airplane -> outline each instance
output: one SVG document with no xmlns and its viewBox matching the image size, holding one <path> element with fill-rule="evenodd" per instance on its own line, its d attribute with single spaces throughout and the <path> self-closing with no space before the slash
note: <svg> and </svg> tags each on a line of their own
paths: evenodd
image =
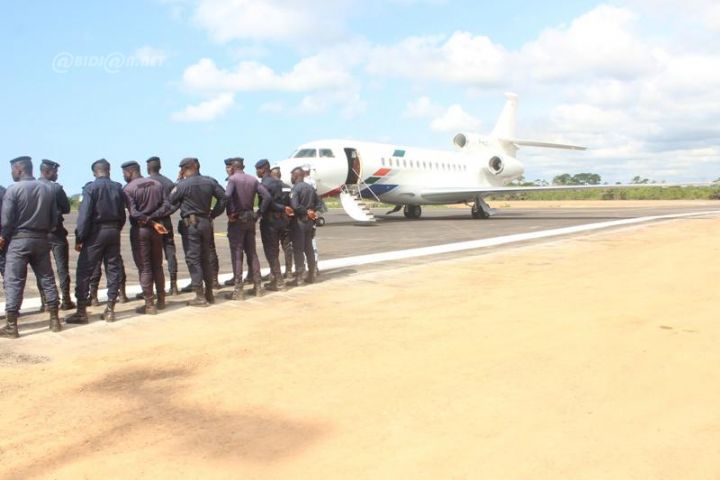
<svg viewBox="0 0 720 480">
<path fill-rule="evenodd" d="M 485 137 L 477 134 L 459 133 L 452 139 L 456 151 L 441 151 L 386 144 L 336 139 L 316 141 L 300 145 L 288 159 L 279 162 L 282 171 L 288 172 L 298 166 L 309 167 L 319 195 L 323 197 L 339 196 L 345 212 L 357 222 L 374 222 L 375 218 L 362 199 L 371 199 L 396 206 L 388 214 L 402 210 L 407 219 L 420 219 L 423 205 L 467 204 L 471 206 L 472 218 L 487 219 L 495 212 L 484 200 L 484 196 L 525 191 L 572 190 L 587 188 L 617 188 L 629 185 L 598 185 L 518 187 L 508 184 L 524 175 L 524 166 L 515 158 L 520 147 L 553 148 L 580 151 L 587 149 L 581 146 L 515 138 L 516 114 L 519 96 L 507 92 L 505 105 L 491 134 Z"/>
</svg>

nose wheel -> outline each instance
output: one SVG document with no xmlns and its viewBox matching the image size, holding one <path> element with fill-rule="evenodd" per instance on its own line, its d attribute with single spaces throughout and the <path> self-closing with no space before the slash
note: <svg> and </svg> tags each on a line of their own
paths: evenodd
<svg viewBox="0 0 720 480">
<path fill-rule="evenodd" d="M 405 205 L 403 212 L 405 217 L 409 219 L 419 219 L 422 214 L 422 210 L 421 206 L 417 205 Z"/>
<path fill-rule="evenodd" d="M 477 197 L 474 203 L 471 208 L 471 212 L 472 218 L 477 219 L 489 219 L 493 211 L 490 207 L 481 197 Z"/>
</svg>

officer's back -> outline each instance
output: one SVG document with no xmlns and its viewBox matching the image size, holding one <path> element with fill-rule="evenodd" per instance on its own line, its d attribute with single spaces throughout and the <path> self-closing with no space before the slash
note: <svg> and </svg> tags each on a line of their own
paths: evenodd
<svg viewBox="0 0 720 480">
<path fill-rule="evenodd" d="M 125 212 L 125 203 L 122 185 L 112 180 L 107 176 L 101 176 L 86 184 L 83 189 L 83 195 L 78 217 L 77 232 L 79 239 L 83 239 L 87 237 L 94 227 L 101 225 L 115 225 L 121 228 L 124 224 L 126 219 Z"/>
<path fill-rule="evenodd" d="M 58 216 L 54 192 L 45 184 L 30 176 L 21 178 L 15 183 L 8 186 L 3 199 L 3 211 L 2 215 L 3 237 L 7 240 L 12 236 L 22 232 L 30 233 L 35 232 L 43 232 L 47 233 L 55 227 Z"/>
<path fill-rule="evenodd" d="M 211 214 L 212 202 L 213 197 L 217 195 L 219 188 L 224 199 L 224 192 L 216 180 L 211 177 L 198 174 L 184 179 L 179 182 L 172 191 L 170 199 L 171 203 L 175 206 L 180 205 L 180 212 L 182 217 L 185 218 L 191 215 L 207 216 Z M 222 209 L 218 209 L 217 203 L 211 216 L 214 217 L 222 213 Z"/>
</svg>

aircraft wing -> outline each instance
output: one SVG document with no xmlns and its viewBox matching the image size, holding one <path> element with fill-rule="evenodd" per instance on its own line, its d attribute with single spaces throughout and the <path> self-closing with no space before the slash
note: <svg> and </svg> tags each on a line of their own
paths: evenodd
<svg viewBox="0 0 720 480">
<path fill-rule="evenodd" d="M 531 140 L 512 138 L 498 138 L 499 141 L 513 144 L 519 147 L 525 146 L 532 147 L 536 147 L 558 149 L 574 150 L 581 151 L 587 150 L 587 147 L 575 145 L 557 143 L 541 141 Z"/>
<path fill-rule="evenodd" d="M 561 185 L 520 187 L 512 186 L 470 188 L 445 188 L 429 189 L 423 190 L 421 194 L 423 198 L 429 201 L 448 202 L 468 201 L 473 199 L 478 196 L 483 197 L 491 195 L 513 194 L 527 192 L 565 191 L 578 190 L 604 190 L 634 188 L 669 188 L 673 187 L 708 186 L 720 186 L 720 185 L 711 183 L 686 183 L 684 184 L 638 184 L 604 185 Z"/>
</svg>

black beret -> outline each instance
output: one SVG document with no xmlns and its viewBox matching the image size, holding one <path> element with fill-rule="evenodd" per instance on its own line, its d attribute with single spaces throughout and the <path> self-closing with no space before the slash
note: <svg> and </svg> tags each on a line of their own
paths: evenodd
<svg viewBox="0 0 720 480">
<path fill-rule="evenodd" d="M 227 166 L 231 166 L 234 162 L 234 159 L 232 158 L 228 158 L 224 160 L 224 164 Z"/>
<path fill-rule="evenodd" d="M 153 157 L 148 158 L 146 162 L 147 163 L 156 162 L 160 162 L 160 158 L 156 156 L 151 156 Z"/>
<path fill-rule="evenodd" d="M 197 158 L 193 157 L 189 157 L 185 158 L 180 162 L 179 167 L 182 168 L 190 165 L 193 164 L 199 163 Z"/>
<path fill-rule="evenodd" d="M 91 168 L 92 169 L 94 170 L 96 166 L 101 166 L 105 168 L 109 168 L 110 164 L 106 159 L 102 158 L 92 163 Z"/>
<path fill-rule="evenodd" d="M 140 168 L 140 166 L 138 162 L 136 161 L 130 161 L 123 163 L 121 166 L 122 169 L 133 168 L 141 169 Z"/>
<path fill-rule="evenodd" d="M 11 165 L 18 162 L 23 161 L 31 161 L 31 157 L 27 156 L 21 156 L 14 159 L 10 160 L 10 163 Z"/>
<path fill-rule="evenodd" d="M 302 166 L 297 166 L 291 170 L 291 173 L 295 173 L 297 171 L 305 172 L 304 171 Z"/>
<path fill-rule="evenodd" d="M 60 164 L 54 161 L 47 159 L 43 159 L 41 162 L 41 166 L 46 166 L 50 168 L 56 169 L 60 167 Z"/>
<path fill-rule="evenodd" d="M 270 162 L 266 159 L 261 159 L 255 164 L 255 168 L 261 168 L 265 167 L 269 168 L 270 166 Z"/>
</svg>

